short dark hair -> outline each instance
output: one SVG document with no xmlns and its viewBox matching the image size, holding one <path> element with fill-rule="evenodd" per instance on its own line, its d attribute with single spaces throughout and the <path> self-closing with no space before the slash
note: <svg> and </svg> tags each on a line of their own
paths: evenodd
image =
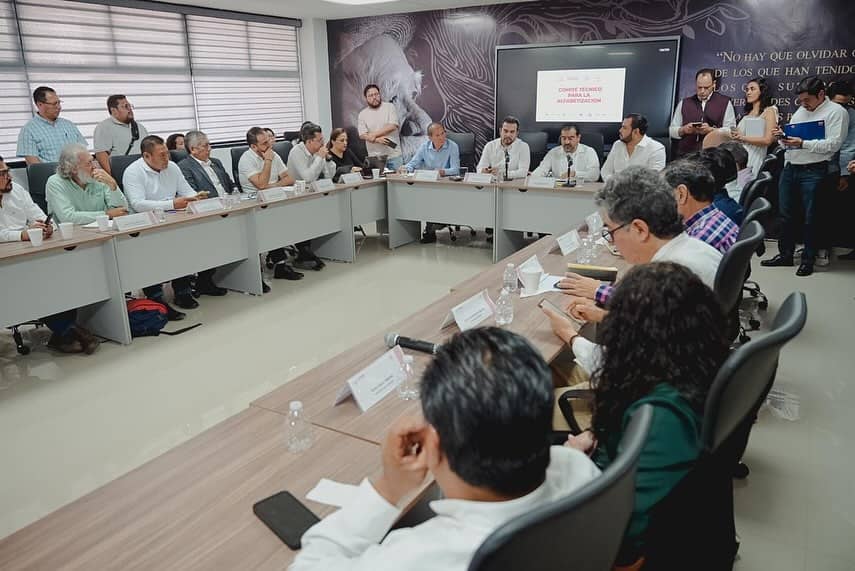
<svg viewBox="0 0 855 571">
<path fill-rule="evenodd" d="M 166 145 L 169 150 L 177 150 L 177 142 L 176 144 L 178 138 L 186 138 L 183 133 L 173 133 L 167 137 L 166 141 Z"/>
<path fill-rule="evenodd" d="M 317 134 L 322 132 L 321 126 L 316 124 L 312 122 L 307 122 L 303 124 L 300 130 L 300 140 L 304 143 L 314 138 Z"/>
<path fill-rule="evenodd" d="M 611 177 L 595 196 L 596 204 L 604 208 L 609 218 L 617 224 L 627 224 L 636 219 L 643 220 L 648 226 L 651 233 L 660 239 L 672 238 L 683 232 L 683 225 L 672 190 L 658 172 L 642 166 L 630 166 Z"/>
<path fill-rule="evenodd" d="M 831 98 L 832 98 L 838 95 L 852 97 L 853 93 L 853 89 L 852 84 L 847 81 L 840 80 L 832 83 L 827 86 L 826 94 Z"/>
<path fill-rule="evenodd" d="M 4 162 L 4 159 L 1 155 L 0 158 L 0 162 Z"/>
<path fill-rule="evenodd" d="M 759 76 L 749 79 L 746 83 L 746 85 L 750 83 L 757 83 L 760 93 L 759 97 L 760 107 L 760 111 L 761 113 L 768 107 L 772 105 L 772 95 L 770 86 L 764 77 Z M 744 107 L 744 113 L 750 113 L 753 109 L 753 104 L 748 103 L 747 98 Z"/>
<path fill-rule="evenodd" d="M 647 118 L 643 115 L 638 113 L 630 113 L 623 118 L 625 119 L 631 119 L 631 130 L 638 129 L 642 135 L 646 134 L 648 127 L 648 122 Z"/>
<path fill-rule="evenodd" d="M 738 170 L 746 168 L 748 161 L 748 153 L 743 144 L 736 141 L 727 141 L 718 146 L 722 149 L 730 153 L 735 161 Z"/>
<path fill-rule="evenodd" d="M 710 170 L 715 180 L 717 191 L 722 190 L 727 183 L 735 179 L 738 173 L 736 162 L 730 152 L 719 147 L 710 147 L 700 151 L 691 153 L 684 158 L 699 161 Z"/>
<path fill-rule="evenodd" d="M 335 141 L 343 134 L 347 134 L 346 129 L 340 127 L 332 130 L 330 134 L 329 139 L 327 143 L 327 149 L 331 149 L 334 141 Z"/>
<path fill-rule="evenodd" d="M 378 85 L 371 83 L 373 84 L 370 84 L 366 85 L 363 91 L 363 96 L 367 98 L 367 92 L 371 89 L 377 89 L 378 92 L 381 92 L 380 88 Z"/>
<path fill-rule="evenodd" d="M 246 137 L 247 143 L 249 146 L 257 144 L 258 136 L 262 134 L 266 134 L 266 130 L 260 127 L 256 126 L 251 128 L 247 132 Z"/>
<path fill-rule="evenodd" d="M 263 128 L 265 132 L 266 132 L 274 138 L 274 141 L 276 137 L 275 132 L 273 129 L 269 128 Z"/>
<path fill-rule="evenodd" d="M 696 72 L 695 78 L 696 82 L 698 78 L 703 75 L 710 75 L 714 83 L 716 80 L 716 71 L 712 68 L 702 68 Z"/>
<path fill-rule="evenodd" d="M 560 129 L 559 133 L 564 131 L 567 130 L 573 129 L 578 135 L 580 132 L 579 127 L 575 124 L 564 124 Z"/>
<path fill-rule="evenodd" d="M 53 88 L 46 86 L 39 86 L 34 90 L 33 95 L 33 99 L 35 103 L 45 103 L 47 93 L 52 93 L 57 94 Z"/>
<path fill-rule="evenodd" d="M 148 135 L 141 140 L 140 146 L 140 150 L 141 154 L 150 153 L 154 151 L 155 147 L 165 144 L 164 140 L 160 137 L 156 135 Z"/>
<path fill-rule="evenodd" d="M 520 123 L 519 119 L 514 116 L 510 115 L 507 116 L 502 119 L 502 124 L 508 123 L 509 124 L 515 124 L 518 131 L 520 128 Z"/>
<path fill-rule="evenodd" d="M 707 167 L 698 161 L 694 160 L 681 159 L 671 163 L 664 169 L 662 176 L 674 190 L 680 184 L 685 185 L 693 198 L 700 202 L 712 202 L 717 190 L 714 177 Z"/>
<path fill-rule="evenodd" d="M 550 370 L 540 354 L 521 336 L 500 328 L 487 327 L 473 329 L 457 334 L 444 344 L 424 372 L 421 382 L 421 400 L 424 417 L 438 433 L 442 452 L 447 456 L 451 470 L 469 485 L 486 488 L 503 495 L 521 496 L 543 483 L 550 458 L 549 448 L 553 409 L 553 391 Z"/>
<path fill-rule="evenodd" d="M 825 82 L 817 76 L 809 76 L 802 79 L 798 84 L 795 90 L 796 95 L 806 92 L 814 96 L 818 96 L 820 91 L 824 91 L 826 88 Z"/>
<path fill-rule="evenodd" d="M 127 99 L 125 95 L 119 94 L 109 95 L 106 102 L 108 111 L 109 113 L 111 109 L 117 109 L 121 101 Z"/>
</svg>

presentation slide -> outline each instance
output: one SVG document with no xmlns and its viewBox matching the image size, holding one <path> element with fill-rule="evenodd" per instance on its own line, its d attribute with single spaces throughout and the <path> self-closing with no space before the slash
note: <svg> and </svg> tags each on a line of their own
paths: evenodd
<svg viewBox="0 0 855 571">
<path fill-rule="evenodd" d="M 536 112 L 536 122 L 621 122 L 623 118 L 623 109 L 625 86 L 626 68 L 547 70 L 537 72 Z"/>
</svg>

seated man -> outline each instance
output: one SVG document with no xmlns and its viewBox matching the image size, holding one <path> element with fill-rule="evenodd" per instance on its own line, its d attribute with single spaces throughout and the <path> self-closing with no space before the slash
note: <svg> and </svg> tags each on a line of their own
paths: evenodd
<svg viewBox="0 0 855 571">
<path fill-rule="evenodd" d="M 477 168 L 477 172 L 494 174 L 499 180 L 525 178 L 528 174 L 531 158 L 529 145 L 524 141 L 518 138 L 520 127 L 520 122 L 516 117 L 508 116 L 503 119 L 501 128 L 500 137 L 489 142 L 484 146 Z"/>
<path fill-rule="evenodd" d="M 447 139 L 445 128 L 440 123 L 434 122 L 428 128 L 428 140 L 421 145 L 411 160 L 399 170 L 403 172 L 413 172 L 418 169 L 438 170 L 440 177 L 449 176 L 457 176 L 460 172 L 460 155 L 458 145 L 453 141 Z M 420 243 L 431 243 L 436 241 L 436 230 L 443 225 L 430 222 L 427 222 L 425 231 Z"/>
<path fill-rule="evenodd" d="M 249 149 L 239 158 L 238 169 L 239 183 L 245 192 L 254 192 L 274 187 L 294 185 L 295 180 L 288 171 L 282 159 L 272 148 L 273 139 L 262 127 L 252 127 L 247 132 L 246 138 Z M 284 248 L 278 248 L 267 253 L 270 260 L 275 265 L 274 272 L 274 278 L 279 279 L 298 280 L 304 277 L 302 273 L 296 271 L 285 262 L 287 256 Z"/>
<path fill-rule="evenodd" d="M 538 352 L 520 336 L 499 328 L 479 328 L 460 333 L 444 344 L 423 375 L 420 390 L 423 417 L 401 417 L 390 428 L 382 447 L 383 473 L 372 480 L 364 480 L 349 503 L 308 530 L 302 537 L 302 548 L 289 569 L 293 571 L 342 569 L 465 570 L 478 547 L 498 526 L 574 492 L 601 473 L 587 456 L 576 450 L 550 445 L 553 393 L 549 369 Z M 430 503 L 436 516 L 414 527 L 389 531 L 401 513 L 402 500 L 422 485 L 429 471 L 447 498 Z"/>
<path fill-rule="evenodd" d="M 133 106 L 127 99 L 125 95 L 115 94 L 108 97 L 106 104 L 110 116 L 96 125 L 94 133 L 94 148 L 95 156 L 104 171 L 111 174 L 110 156 L 140 154 L 140 141 L 149 134 L 143 124 L 135 121 Z"/>
<path fill-rule="evenodd" d="M 688 159 L 682 159 L 668 165 L 663 172 L 663 177 L 673 189 L 677 203 L 677 209 L 683 220 L 686 233 L 708 244 L 724 254 L 735 242 L 740 229 L 722 212 L 712 203 L 716 190 L 715 181 L 709 170 L 699 162 Z"/>
<path fill-rule="evenodd" d="M 42 232 L 45 238 L 50 238 L 54 227 L 45 224 L 46 215 L 33 201 L 28 191 L 13 182 L 9 168 L 0 156 L 0 242 L 30 241 L 30 232 Z M 76 324 L 76 310 L 71 310 L 43 318 L 45 325 L 51 330 L 52 334 L 48 342 L 50 348 L 66 353 L 81 353 L 92 354 L 100 344 L 100 340 L 82 327 Z M 7 295 L 12 293 L 6 290 Z"/>
<path fill-rule="evenodd" d="M 743 211 L 738 202 L 731 198 L 726 189 L 726 185 L 737 178 L 737 165 L 731 153 L 721 147 L 711 147 L 698 152 L 689 154 L 685 158 L 699 162 L 708 168 L 715 179 L 716 191 L 713 202 L 717 208 L 730 218 L 735 224 L 740 225 L 743 217 Z"/>
<path fill-rule="evenodd" d="M 112 218 L 126 215 L 128 212 L 126 199 L 116 182 L 107 172 L 94 166 L 92 157 L 86 147 L 77 143 L 72 143 L 65 146 L 60 155 L 56 173 L 48 178 L 46 185 L 46 197 L 49 212 L 52 212 L 57 222 L 69 222 L 82 225 L 94 222 L 97 217 L 105 214 Z"/>
<path fill-rule="evenodd" d="M 69 120 L 59 117 L 61 110 L 61 101 L 56 93 L 52 88 L 45 86 L 40 86 L 33 91 L 33 99 L 38 111 L 21 129 L 18 138 L 16 155 L 24 157 L 27 165 L 42 162 L 56 162 L 63 147 L 68 143 L 75 142 L 86 145 L 86 141 L 75 124 Z"/>
<path fill-rule="evenodd" d="M 152 211 L 156 209 L 169 210 L 186 208 L 189 202 L 208 197 L 204 191 L 197 194 L 184 178 L 179 167 L 170 160 L 170 154 L 163 139 L 155 135 L 149 135 L 141 141 L 142 157 L 129 165 L 123 174 L 123 187 L 132 210 L 136 212 Z M 198 302 L 193 298 L 191 290 L 191 276 L 184 276 L 172 280 L 176 305 L 184 309 L 192 309 L 198 307 Z M 176 310 L 165 302 L 162 285 L 158 284 L 142 289 L 147 297 L 166 306 L 169 321 L 183 320 L 185 313 Z"/>
<path fill-rule="evenodd" d="M 643 115 L 634 113 L 628 115 L 623 119 L 619 132 L 619 140 L 614 143 L 602 168 L 601 175 L 605 183 L 614 175 L 630 166 L 642 166 L 660 172 L 666 165 L 666 151 L 664 145 L 646 135 L 648 127 L 648 119 Z"/>
<path fill-rule="evenodd" d="M 548 152 L 539 166 L 531 173 L 536 176 L 547 176 L 551 173 L 558 178 L 576 177 L 582 181 L 595 182 L 600 178 L 600 166 L 599 159 L 594 149 L 581 143 L 581 136 L 577 126 L 571 124 L 562 127 L 560 133 L 560 145 L 555 147 Z"/>
</svg>

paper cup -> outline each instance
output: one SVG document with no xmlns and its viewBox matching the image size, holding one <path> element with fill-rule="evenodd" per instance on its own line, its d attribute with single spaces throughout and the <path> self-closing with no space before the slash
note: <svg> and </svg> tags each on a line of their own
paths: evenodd
<svg viewBox="0 0 855 571">
<path fill-rule="evenodd" d="M 373 169 L 372 170 L 372 175 L 373 179 L 379 179 L 380 177 L 380 169 L 375 168 Z"/>
<path fill-rule="evenodd" d="M 44 235 L 43 234 L 43 230 L 40 228 L 27 228 L 27 234 L 33 247 L 38 247 L 42 245 Z"/>
<path fill-rule="evenodd" d="M 61 237 L 64 240 L 72 239 L 73 235 L 74 227 L 73 223 L 69 222 L 63 222 L 58 224 Z"/>
<path fill-rule="evenodd" d="M 305 193 L 306 189 L 306 181 L 304 180 L 296 180 L 294 185 L 294 189 L 297 194 L 300 194 Z"/>
<path fill-rule="evenodd" d="M 109 230 L 109 215 L 100 215 L 96 217 L 96 222 L 100 231 L 105 231 Z"/>
<path fill-rule="evenodd" d="M 538 290 L 539 285 L 542 274 L 542 272 L 538 270 L 522 270 L 520 273 L 520 278 L 527 293 L 532 293 Z"/>
</svg>

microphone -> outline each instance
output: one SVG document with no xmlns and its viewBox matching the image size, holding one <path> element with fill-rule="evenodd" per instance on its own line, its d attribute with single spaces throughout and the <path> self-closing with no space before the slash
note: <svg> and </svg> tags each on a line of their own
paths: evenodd
<svg viewBox="0 0 855 571">
<path fill-rule="evenodd" d="M 426 341 L 409 338 L 390 332 L 385 335 L 385 343 L 387 347 L 392 348 L 396 345 L 409 349 L 430 354 L 436 354 L 440 346 L 436 344 Z"/>
<path fill-rule="evenodd" d="M 567 179 L 565 184 L 566 186 L 570 186 L 570 175 L 571 167 L 574 165 L 572 157 L 570 153 L 566 153 L 567 165 Z"/>
<path fill-rule="evenodd" d="M 504 180 L 507 181 L 511 180 L 508 174 L 509 172 L 509 162 L 510 160 L 508 148 L 504 150 L 505 160 L 505 167 Z"/>
</svg>

